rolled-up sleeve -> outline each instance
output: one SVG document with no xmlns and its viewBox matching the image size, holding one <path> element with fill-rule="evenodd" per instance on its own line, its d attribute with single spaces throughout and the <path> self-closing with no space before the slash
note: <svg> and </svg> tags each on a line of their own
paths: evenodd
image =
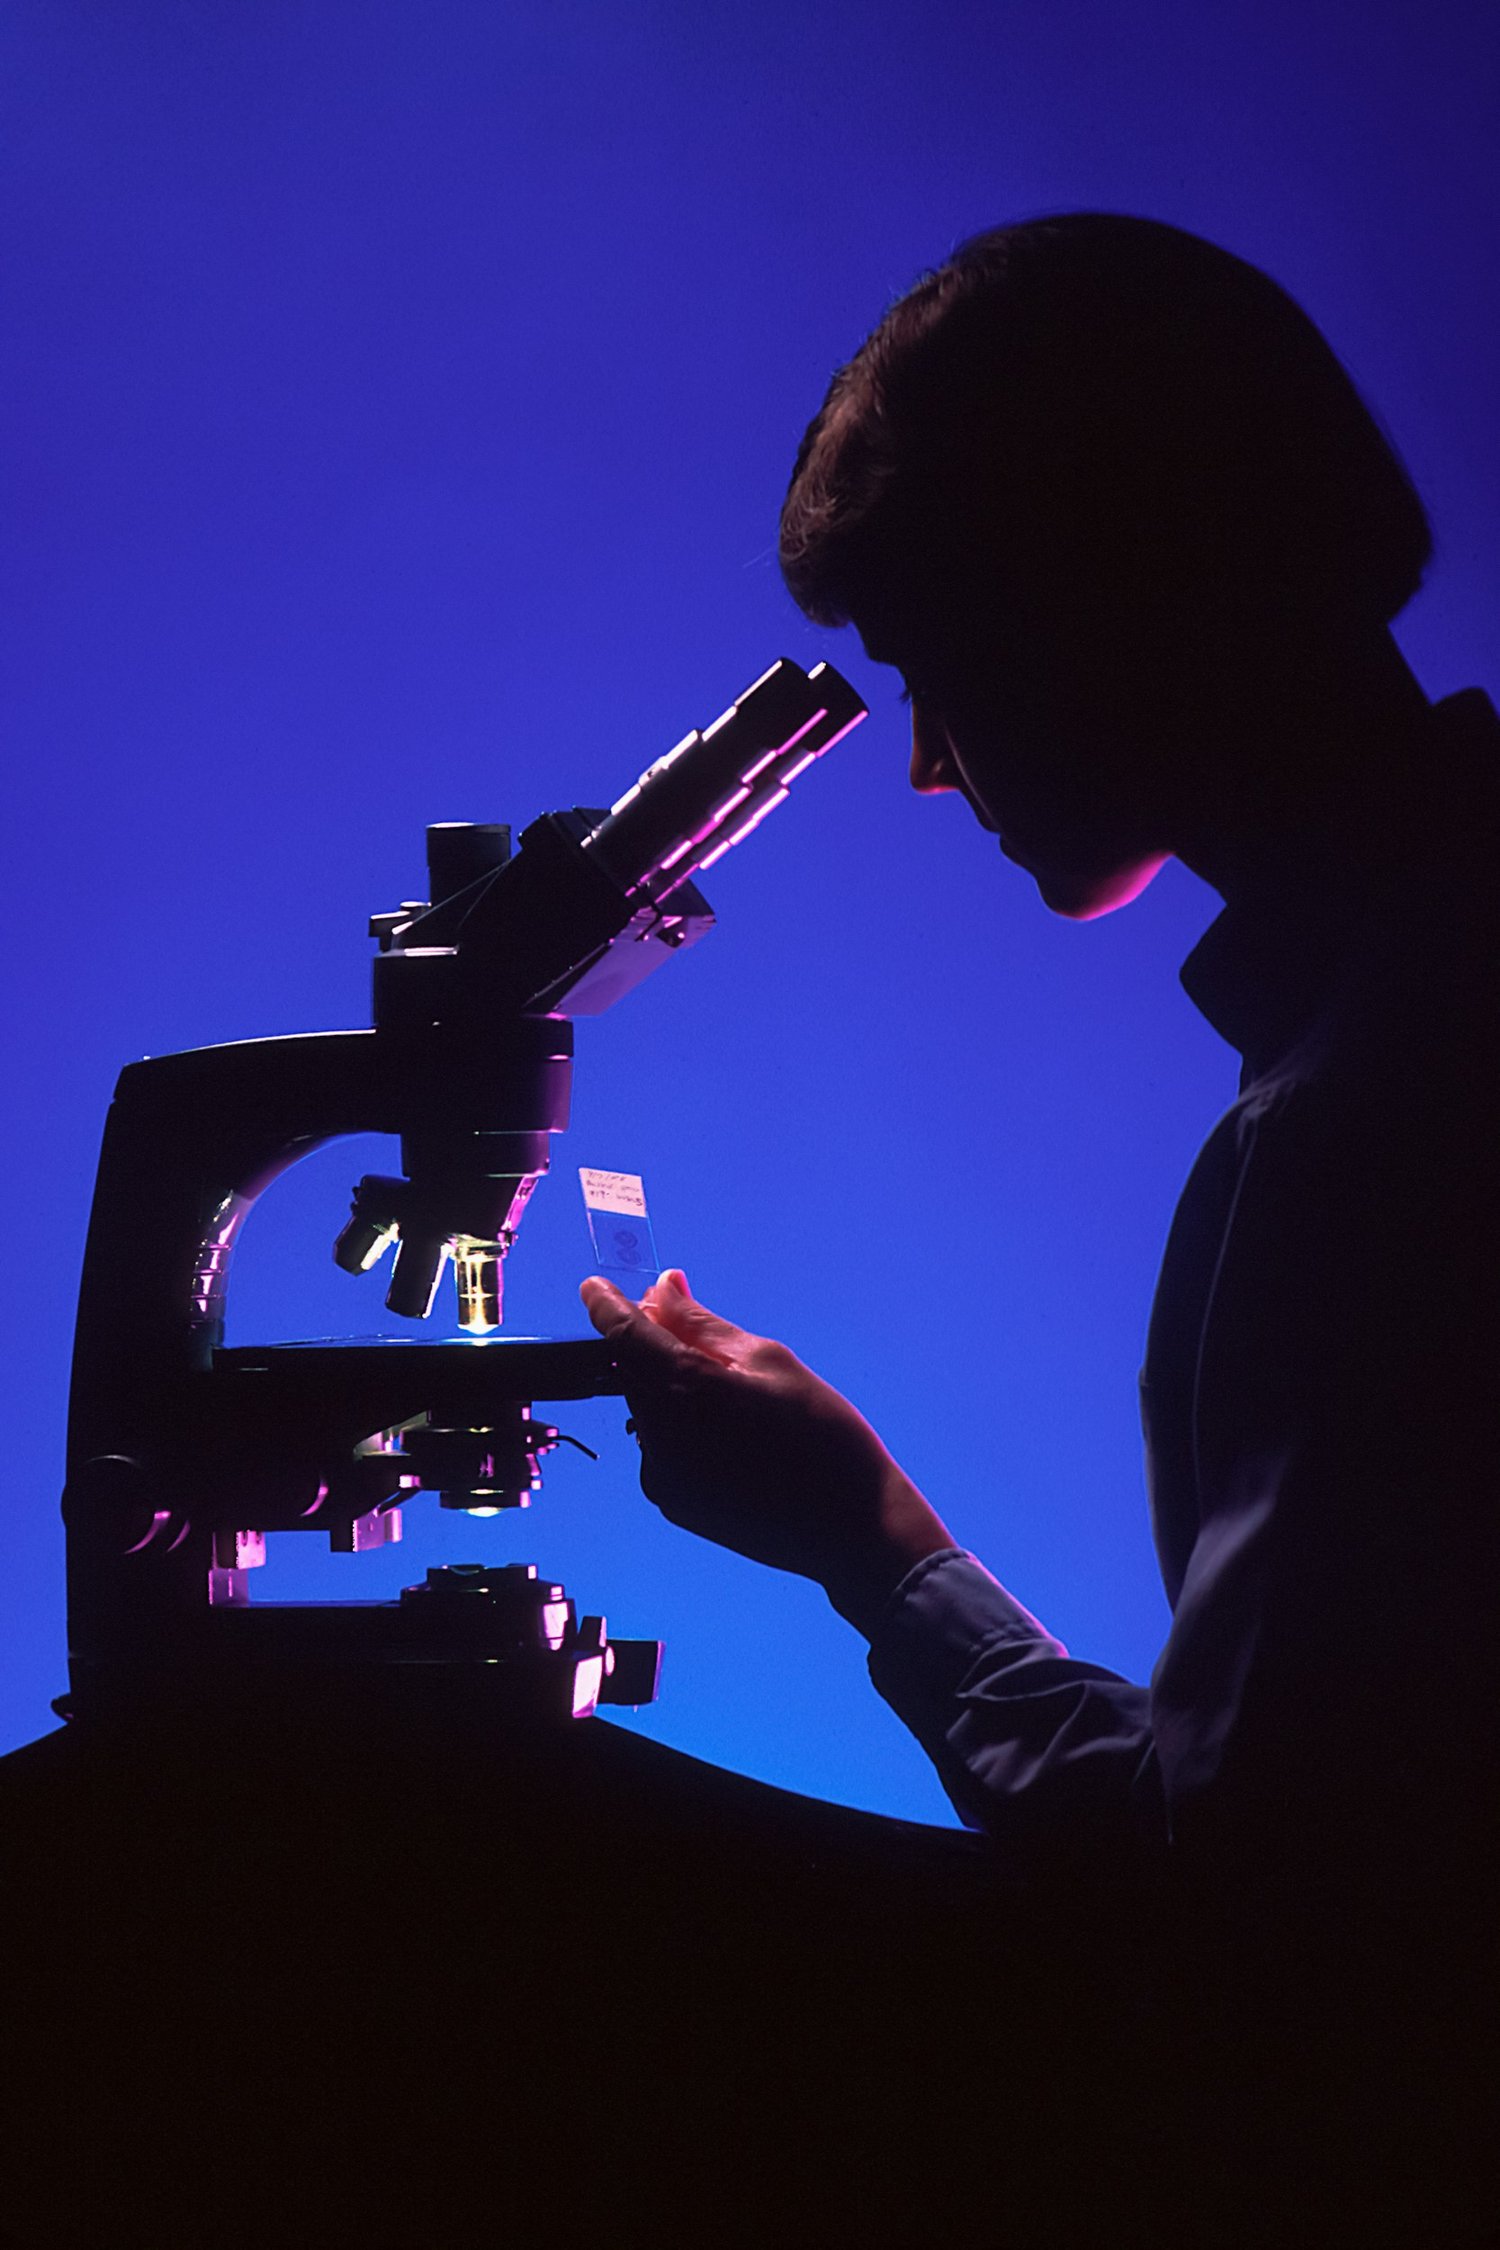
<svg viewBox="0 0 1500 2250">
<path fill-rule="evenodd" d="M 1166 1819 L 1150 1726 L 1149 1691 L 1101 1667 L 1077 1660 L 971 1555 L 953 1548 L 925 1558 L 904 1577 L 873 1630 L 868 1667 L 875 1687 L 928 1753 L 961 1820 L 1014 1850 L 1022 1862 L 1152 1855 L 1165 1844 Z"/>
</svg>

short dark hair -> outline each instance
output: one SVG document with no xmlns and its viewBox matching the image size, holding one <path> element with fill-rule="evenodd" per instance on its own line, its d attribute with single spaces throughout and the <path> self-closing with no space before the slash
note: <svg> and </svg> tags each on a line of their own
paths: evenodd
<svg viewBox="0 0 1500 2250">
<path fill-rule="evenodd" d="M 1287 617 L 1336 609 L 1346 616 L 1391 619 L 1418 587 L 1432 548 L 1427 514 L 1395 449 L 1322 333 L 1278 284 L 1246 261 L 1174 226 L 1118 214 L 1077 212 L 1030 220 L 975 236 L 901 298 L 833 382 L 801 445 L 781 519 L 781 568 L 794 599 L 819 624 L 861 623 L 914 599 L 941 600 L 945 567 L 971 584 L 976 566 L 1023 590 L 1054 568 L 1059 588 L 1104 595 L 1121 579 L 1140 597 L 1224 604 Z"/>
</svg>

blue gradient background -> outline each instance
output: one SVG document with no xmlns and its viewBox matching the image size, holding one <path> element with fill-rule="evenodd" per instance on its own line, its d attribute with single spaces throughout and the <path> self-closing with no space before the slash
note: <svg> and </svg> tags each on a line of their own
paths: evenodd
<svg viewBox="0 0 1500 2250">
<path fill-rule="evenodd" d="M 607 800 L 691 724 L 706 722 L 777 653 L 846 665 L 874 715 L 708 883 L 720 929 L 607 1019 L 580 1026 L 575 1121 L 512 1258 L 510 1326 L 572 1333 L 588 1254 L 574 1167 L 643 1172 L 661 1247 L 711 1304 L 789 1343 L 862 1404 L 953 1525 L 1076 1650 L 1142 1677 L 1166 1623 L 1145 1525 L 1134 1388 L 1154 1270 L 1181 1175 L 1233 1084 L 1234 1061 L 1179 995 L 1174 972 L 1216 903 L 1175 867 L 1128 913 L 1085 929 L 1054 922 L 957 802 L 910 798 L 895 681 L 794 613 L 773 567 L 774 520 L 794 446 L 831 370 L 916 272 L 977 226 L 1052 207 L 1115 206 L 1187 224 L 1271 268 L 1321 321 L 1395 433 L 1435 514 L 1440 555 L 1401 637 L 1432 693 L 1495 678 L 1497 27 L 1468 3 L 866 5 L 772 0 L 739 11 L 641 0 L 522 9 L 470 0 L 12 2 L 2 21 L 9 500 L 5 560 L 6 903 L 4 1693 L 0 1745 L 40 1733 L 65 1679 L 60 1484 L 72 1305 L 102 1117 L 117 1068 L 141 1052 L 367 1021 L 366 915 L 420 889 L 422 825 Z M 629 1725 L 782 1784 L 918 1818 L 951 1817 L 922 1757 L 867 1687 L 860 1645 L 813 1591 L 690 1541 L 641 1502 L 617 1401 L 567 1413 L 604 1462 L 557 1456 L 538 1508 L 487 1527 L 413 1508 L 404 1549 L 354 1561 L 283 1542 L 257 1591 L 385 1595 L 431 1560 L 475 1553 L 534 1558 L 621 1629 L 667 1638 L 663 1701 Z M 373 1329 L 379 1290 L 337 1275 L 327 1255 L 352 1179 L 383 1151 L 344 1143 L 279 1185 L 246 1232 L 234 1301 L 237 1340 Z"/>
</svg>

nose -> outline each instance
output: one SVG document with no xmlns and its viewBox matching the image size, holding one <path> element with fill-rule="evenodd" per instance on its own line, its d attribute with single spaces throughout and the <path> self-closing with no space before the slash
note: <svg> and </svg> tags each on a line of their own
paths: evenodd
<svg viewBox="0 0 1500 2250">
<path fill-rule="evenodd" d="M 931 794 L 953 791 L 959 784 L 946 731 L 943 727 L 914 705 L 912 711 L 912 744 L 910 766 L 910 785 L 918 793 Z"/>
</svg>

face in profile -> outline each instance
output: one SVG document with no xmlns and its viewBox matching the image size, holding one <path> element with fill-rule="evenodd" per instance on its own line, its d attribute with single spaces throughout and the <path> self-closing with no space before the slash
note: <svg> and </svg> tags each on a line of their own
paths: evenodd
<svg viewBox="0 0 1500 2250">
<path fill-rule="evenodd" d="M 911 785 L 921 793 L 958 792 L 1010 860 L 1030 874 L 1049 909 L 1071 919 L 1093 919 L 1127 903 L 1143 891 L 1171 853 L 1163 788 L 1169 720 L 1164 696 L 1154 698 L 1138 642 L 1131 653 L 1075 622 L 1057 651 L 1039 622 L 999 631 L 977 619 L 966 628 L 952 619 L 940 640 L 909 635 L 905 647 L 886 636 L 866 636 L 870 654 L 901 669 L 912 712 Z"/>
</svg>

